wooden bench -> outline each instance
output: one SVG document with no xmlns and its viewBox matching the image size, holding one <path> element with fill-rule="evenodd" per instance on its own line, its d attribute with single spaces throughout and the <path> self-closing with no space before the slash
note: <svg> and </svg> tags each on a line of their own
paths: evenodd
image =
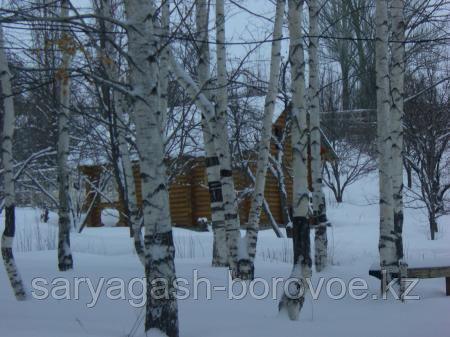
<svg viewBox="0 0 450 337">
<path fill-rule="evenodd" d="M 445 278 L 446 286 L 446 295 L 450 297 L 450 266 L 448 265 L 423 266 L 416 266 L 412 265 L 407 267 L 407 278 L 415 278 L 419 279 L 434 278 Z M 374 263 L 369 270 L 369 275 L 373 276 L 381 280 L 382 274 L 380 268 L 379 263 Z M 395 273 L 392 277 L 398 277 Z"/>
</svg>

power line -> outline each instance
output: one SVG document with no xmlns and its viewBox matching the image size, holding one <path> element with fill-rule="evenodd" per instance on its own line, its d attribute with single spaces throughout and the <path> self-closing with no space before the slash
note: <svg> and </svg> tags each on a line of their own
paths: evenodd
<svg viewBox="0 0 450 337">
<path fill-rule="evenodd" d="M 158 34 L 155 34 L 156 36 L 161 37 L 169 38 L 177 40 L 186 40 L 200 43 L 205 42 L 215 45 L 247 45 L 269 43 L 277 41 L 289 40 L 290 38 L 289 36 L 275 39 L 269 39 L 250 41 L 246 41 L 236 42 L 232 41 L 226 42 L 221 42 L 206 40 L 194 39 L 189 37 L 175 36 L 166 36 Z M 304 38 L 316 38 L 323 39 L 357 41 L 362 41 L 375 42 L 377 38 L 365 38 L 343 37 L 338 36 L 314 35 L 303 35 Z M 388 40 L 388 42 L 393 43 L 401 43 L 405 44 L 418 43 L 425 43 L 443 41 L 450 40 L 450 36 L 448 37 L 441 37 L 430 39 L 411 39 L 402 41 L 398 40 Z"/>
<path fill-rule="evenodd" d="M 199 43 L 208 43 L 214 45 L 249 45 L 269 43 L 280 41 L 289 40 L 290 36 L 274 39 L 268 39 L 248 41 L 236 41 L 218 42 L 214 40 L 205 40 L 179 35 L 171 35 L 155 34 L 156 37 L 171 39 L 171 40 L 188 41 Z M 43 31 L 57 32 L 66 31 L 82 33 L 87 31 L 87 28 L 83 29 L 79 28 L 62 29 L 57 27 L 33 27 L 3 26 L 6 28 L 14 30 Z M 303 38 L 315 38 L 329 40 L 363 41 L 370 42 L 375 42 L 377 38 L 362 38 L 338 36 L 320 35 L 310 35 L 304 34 Z M 426 39 L 408 39 L 403 41 L 399 40 L 388 40 L 389 43 L 417 44 L 435 42 L 444 42 L 450 40 L 450 36 L 445 38 L 445 37 L 441 37 Z M 106 32 L 102 31 L 102 33 L 111 34 L 120 34 L 124 36 L 125 32 L 115 31 Z M 93 28 L 93 31 L 97 31 L 98 29 Z"/>
</svg>

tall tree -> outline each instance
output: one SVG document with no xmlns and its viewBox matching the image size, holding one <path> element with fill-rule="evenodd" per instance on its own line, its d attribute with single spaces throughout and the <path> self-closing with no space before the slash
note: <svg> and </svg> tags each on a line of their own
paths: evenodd
<svg viewBox="0 0 450 337">
<path fill-rule="evenodd" d="M 145 267 L 145 257 L 141 231 L 140 211 L 137 203 L 136 190 L 132 162 L 130 154 L 128 142 L 126 138 L 126 131 L 129 130 L 127 123 L 118 127 L 118 134 L 119 148 L 123 171 L 126 198 L 129 209 L 129 217 L 128 221 L 131 228 L 132 228 L 133 242 L 137 256 L 144 267 Z M 126 100 L 123 94 L 116 92 L 114 94 L 115 106 L 116 112 L 124 124 L 127 117 L 129 117 L 127 113 L 131 113 L 128 110 L 128 104 L 126 104 Z"/>
<path fill-rule="evenodd" d="M 169 47 L 168 47 L 170 31 L 170 1 L 166 0 L 161 1 L 161 21 L 160 30 L 161 34 L 160 42 L 161 46 L 160 57 L 160 65 L 158 74 L 159 78 L 158 81 L 160 86 L 159 90 L 160 98 L 159 96 L 161 116 L 160 119 L 161 129 L 164 134 L 167 122 L 168 106 L 169 84 Z"/>
<path fill-rule="evenodd" d="M 428 216 L 431 240 L 435 239 L 438 228 L 437 218 L 450 212 L 450 171 L 446 169 L 448 165 L 448 159 L 445 154 L 450 150 L 450 139 L 448 131 L 450 127 L 450 99 L 448 93 L 450 89 L 450 83 L 447 79 L 440 88 L 429 89 L 405 104 L 405 113 L 403 122 L 405 126 L 405 157 L 407 165 L 411 168 L 411 179 L 407 194 L 410 200 L 425 205 Z M 407 93 L 416 93 L 422 91 L 424 87 L 429 88 L 438 82 L 438 76 L 442 76 L 442 67 L 439 63 L 440 55 L 432 55 L 433 62 L 426 75 L 409 79 Z"/>
<path fill-rule="evenodd" d="M 216 110 L 213 102 L 208 99 L 191 77 L 182 67 L 175 58 L 171 51 L 169 60 L 170 62 L 170 68 L 179 84 L 186 90 L 188 94 L 201 111 L 207 123 L 209 132 L 213 140 L 214 150 L 220 163 L 221 171 L 222 187 L 224 204 L 227 200 L 227 209 L 224 205 L 227 237 L 227 257 L 232 276 L 236 276 L 236 270 L 238 262 L 238 246 L 240 239 L 239 225 L 237 211 L 237 201 L 231 174 L 231 162 L 223 165 L 224 158 L 230 158 L 230 150 L 228 146 L 228 142 L 223 143 L 229 136 L 220 136 L 219 133 L 225 133 L 223 125 L 219 126 L 218 118 L 216 116 Z M 231 229 L 229 228 L 230 222 L 234 225 Z M 236 220 L 238 226 L 236 229 Z"/>
<path fill-rule="evenodd" d="M 393 208 L 394 210 L 394 231 L 397 262 L 403 260 L 403 244 L 402 240 L 403 222 L 403 164 L 404 160 L 403 149 L 403 127 L 404 105 L 404 86 L 405 64 L 405 47 L 404 43 L 405 37 L 404 0 L 392 0 L 390 9 L 392 24 L 391 22 L 392 31 L 391 36 L 392 40 L 391 47 L 392 52 L 390 84 L 391 92 L 391 127 L 392 147 L 391 151 L 392 157 L 391 163 L 392 167 Z"/>
<path fill-rule="evenodd" d="M 178 337 L 179 333 L 178 322 L 178 307 L 175 295 L 174 281 L 176 277 L 174 260 L 175 250 L 173 241 L 167 183 L 166 168 L 164 160 L 164 143 L 161 125 L 161 111 L 158 70 L 158 57 L 159 41 L 156 37 L 154 23 L 156 19 L 155 5 L 154 1 L 144 0 L 125 0 L 125 8 L 128 25 L 128 50 L 130 58 L 130 83 L 134 94 L 132 98 L 132 108 L 136 126 L 136 143 L 140 161 L 140 170 L 143 206 L 143 219 L 145 230 L 144 241 L 145 245 L 145 271 L 147 286 L 147 296 L 145 330 L 158 329 L 170 337 Z M 163 293 L 158 292 L 154 289 L 160 289 Z"/>
<path fill-rule="evenodd" d="M 239 262 L 238 277 L 242 279 L 253 279 L 254 275 L 254 262 L 256 251 L 260 217 L 264 199 L 264 194 L 267 171 L 269 163 L 270 144 L 272 133 L 272 121 L 278 89 L 280 71 L 282 28 L 285 6 L 285 0 L 278 0 L 276 6 L 275 19 L 273 33 L 273 40 L 271 50 L 271 59 L 269 80 L 267 93 L 265 99 L 263 119 L 261 132 L 257 150 L 256 174 L 254 188 L 251 198 L 251 203 L 246 235 L 244 239 L 245 248 L 247 256 L 242 256 Z"/>
<path fill-rule="evenodd" d="M 220 166 L 219 159 L 215 151 L 211 132 L 209 131 L 207 122 L 205 116 L 202 115 L 201 127 L 202 127 L 205 156 L 205 162 L 211 206 L 211 217 L 213 233 L 213 256 L 212 265 L 218 267 L 228 265 L 227 253 L 225 223 L 223 201 L 222 184 L 220 174 Z M 209 2 L 205 0 L 197 0 L 196 5 L 196 14 L 197 36 L 199 43 L 198 78 L 199 86 L 210 100 L 214 100 L 213 90 L 211 90 L 210 75 L 210 55 L 208 39 L 209 7 Z"/>
<path fill-rule="evenodd" d="M 293 169 L 293 247 L 294 251 L 293 260 L 293 266 L 290 277 L 298 282 L 290 284 L 279 303 L 279 310 L 287 313 L 291 320 L 297 319 L 304 303 L 307 288 L 306 279 L 311 278 L 312 272 L 311 267 L 312 263 L 310 255 L 310 232 L 308 215 L 309 205 L 309 198 L 307 176 L 307 161 L 308 131 L 305 104 L 305 66 L 302 30 L 303 10 L 304 0 L 288 0 L 288 14 L 290 41 L 289 54 L 291 68 L 292 112 L 292 126 L 291 136 L 293 161 L 292 165 Z"/>
<path fill-rule="evenodd" d="M 12 147 L 15 125 L 15 114 L 12 90 L 11 87 L 11 76 L 5 52 L 5 44 L 2 24 L 0 26 L 0 83 L 3 96 L 3 124 L 2 147 L 2 158 L 4 169 L 4 194 L 5 216 L 5 225 L 1 241 L 1 251 L 6 271 L 16 298 L 18 300 L 24 300 L 26 297 L 25 289 L 16 265 L 13 253 L 13 243 L 15 232 L 15 198 L 14 175 L 13 150 Z"/>
<path fill-rule="evenodd" d="M 217 127 L 222 131 L 218 134 L 223 150 L 218 154 L 221 167 L 220 175 L 222 183 L 224 215 L 226 226 L 226 236 L 228 251 L 228 265 L 234 278 L 237 274 L 240 240 L 241 240 L 240 231 L 240 224 L 237 200 L 232 171 L 231 155 L 229 147 L 229 143 L 226 120 L 227 120 L 228 100 L 227 84 L 228 84 L 226 64 L 225 25 L 225 12 L 223 0 L 216 0 L 215 12 L 216 18 L 216 44 L 217 72 L 216 109 Z"/>
<path fill-rule="evenodd" d="M 309 72 L 308 107 L 309 119 L 311 158 L 312 196 L 313 216 L 315 227 L 315 263 L 316 271 L 319 272 L 325 268 L 327 260 L 327 223 L 325 197 L 323 192 L 322 173 L 321 148 L 320 114 L 319 111 L 319 62 L 318 57 L 319 39 L 318 20 L 320 7 L 317 0 L 311 0 L 308 2 L 309 16 L 309 44 L 308 48 L 309 56 Z"/>
<path fill-rule="evenodd" d="M 75 52 L 72 38 L 67 31 L 67 27 L 61 25 L 61 34 L 58 43 L 61 49 L 62 59 L 59 73 L 60 89 L 60 105 L 58 113 L 58 133 L 57 156 L 59 196 L 59 203 L 58 212 L 59 218 L 58 222 L 59 226 L 58 243 L 58 267 L 60 271 L 64 271 L 73 269 L 73 260 L 70 245 L 70 223 L 69 178 L 68 156 L 69 154 L 69 138 L 70 98 L 70 80 L 69 67 L 70 59 Z M 61 0 L 61 18 L 67 17 L 69 13 L 69 0 Z"/>
<path fill-rule="evenodd" d="M 206 96 L 185 69 L 182 68 L 171 51 L 169 59 L 172 72 L 179 83 L 187 92 L 191 98 L 200 109 L 205 119 L 208 126 L 208 130 L 213 141 L 215 153 L 220 165 L 220 174 L 222 185 L 224 216 L 226 229 L 227 253 L 228 264 L 233 277 L 237 276 L 237 271 L 239 256 L 239 247 L 241 246 L 240 227 L 237 198 L 232 173 L 231 157 L 227 129 L 226 120 L 228 100 L 227 93 L 227 83 L 225 37 L 225 25 L 224 4 L 221 0 L 216 2 L 216 17 L 217 71 L 217 86 L 215 89 L 215 102 L 207 98 Z"/>
<path fill-rule="evenodd" d="M 355 50 L 350 40 L 332 39 L 324 39 L 324 43 L 327 56 L 334 60 L 339 64 L 341 81 L 338 89 L 341 93 L 342 103 L 342 110 L 348 110 L 353 105 L 351 100 L 352 84 L 351 75 L 353 74 L 354 66 L 353 54 Z M 353 13 L 349 10 L 351 0 L 342 0 L 340 1 L 326 1 L 321 9 L 319 22 L 322 34 L 327 34 L 333 36 L 352 36 L 352 24 L 351 22 Z"/>
<path fill-rule="evenodd" d="M 398 264 L 396 260 L 396 251 L 395 242 L 393 196 L 392 189 L 391 150 L 391 138 L 390 127 L 391 123 L 390 116 L 389 74 L 388 46 L 389 28 L 387 9 L 387 0 L 381 0 L 376 2 L 376 72 L 377 94 L 377 130 L 378 144 L 379 166 L 379 184 L 380 232 L 379 242 L 380 262 L 380 268 L 386 272 L 385 281 L 389 282 Z M 382 292 L 386 292 L 386 282 L 382 282 Z"/>
</svg>

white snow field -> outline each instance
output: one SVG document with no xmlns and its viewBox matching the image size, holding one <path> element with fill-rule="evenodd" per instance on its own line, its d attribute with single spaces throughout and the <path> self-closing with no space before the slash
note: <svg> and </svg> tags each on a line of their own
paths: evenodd
<svg viewBox="0 0 450 337">
<path fill-rule="evenodd" d="M 410 294 L 420 296 L 420 300 L 409 300 L 403 303 L 392 298 L 373 300 L 372 295 L 379 295 L 379 280 L 368 276 L 368 269 L 378 258 L 378 231 L 377 176 L 371 176 L 348 188 L 344 196 L 345 202 L 337 206 L 328 195 L 328 214 L 333 226 L 328 230 L 329 250 L 329 265 L 323 273 L 313 275 L 313 284 L 317 284 L 320 276 L 326 279 L 322 291 L 317 301 L 308 296 L 298 321 L 291 321 L 278 315 L 277 307 L 282 285 L 278 287 L 277 299 L 272 299 L 272 289 L 266 299 L 255 299 L 249 294 L 242 299 L 228 299 L 227 290 L 212 290 L 212 299 L 207 300 L 205 283 L 198 287 L 198 300 L 191 291 L 190 298 L 178 301 L 179 309 L 180 332 L 182 337 L 273 337 L 316 336 L 327 337 L 374 336 L 399 337 L 450 336 L 450 297 L 445 296 L 445 279 L 422 279 Z M 107 280 L 117 276 L 125 281 L 144 275 L 143 269 L 134 253 L 126 228 L 86 228 L 82 234 L 72 233 L 75 270 L 68 272 L 57 272 L 56 217 L 53 213 L 49 224 L 40 223 L 38 210 L 22 208 L 17 210 L 16 257 L 18 266 L 28 291 L 28 300 L 23 302 L 15 301 L 3 267 L 0 267 L 0 317 L 1 337 L 58 337 L 81 336 L 111 337 L 144 336 L 141 320 L 144 309 L 131 306 L 141 301 L 138 297 L 133 300 L 131 294 L 140 294 L 139 284 L 135 284 L 133 293 L 126 292 L 126 299 L 110 299 L 107 295 Z M 450 217 L 441 218 L 436 241 L 430 241 L 425 214 L 420 210 L 406 209 L 404 238 L 406 261 L 416 264 L 450 264 Z M 177 250 L 176 266 L 177 276 L 188 279 L 187 289 L 193 290 L 193 270 L 198 270 L 198 277 L 208 278 L 213 286 L 223 286 L 227 289 L 227 271 L 223 268 L 210 268 L 212 235 L 175 228 L 174 235 Z M 260 231 L 255 277 L 262 277 L 270 283 L 273 277 L 289 277 L 292 255 L 289 239 L 278 239 L 271 230 Z M 365 299 L 355 300 L 348 292 L 341 300 L 328 297 L 325 287 L 334 276 L 340 278 L 346 283 L 358 276 L 367 281 L 369 294 Z M 42 291 L 33 289 L 31 280 L 38 277 L 48 280 L 47 290 L 55 290 L 50 283 L 57 277 L 66 277 L 70 282 L 70 299 L 35 299 L 32 294 L 43 295 Z M 87 282 L 79 284 L 79 300 L 74 299 L 76 277 L 88 277 L 95 289 L 103 277 L 104 283 L 96 303 L 91 309 L 86 306 L 92 301 Z M 339 294 L 341 287 L 336 281 L 331 288 L 332 295 Z M 261 282 L 255 286 L 255 294 L 260 295 L 264 289 Z M 239 285 L 234 285 L 235 295 L 239 295 Z M 64 296 L 64 289 L 60 288 L 56 295 Z"/>
</svg>

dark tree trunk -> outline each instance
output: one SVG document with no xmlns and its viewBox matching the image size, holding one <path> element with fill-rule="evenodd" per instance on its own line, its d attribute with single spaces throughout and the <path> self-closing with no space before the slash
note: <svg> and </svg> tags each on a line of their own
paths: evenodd
<svg viewBox="0 0 450 337">
<path fill-rule="evenodd" d="M 407 176 L 407 185 L 408 189 L 411 189 L 412 185 L 412 169 L 410 164 L 405 160 L 404 161 L 404 166 Z M 407 151 L 406 149 L 405 151 Z"/>
<path fill-rule="evenodd" d="M 341 64 L 342 78 L 342 106 L 343 110 L 349 110 L 350 108 L 350 97 L 349 76 L 349 70 L 347 66 L 343 64 Z"/>
<path fill-rule="evenodd" d="M 438 232 L 438 229 L 435 214 L 432 212 L 430 212 L 429 215 L 429 222 L 430 228 L 431 240 L 435 240 L 435 233 Z"/>
</svg>

